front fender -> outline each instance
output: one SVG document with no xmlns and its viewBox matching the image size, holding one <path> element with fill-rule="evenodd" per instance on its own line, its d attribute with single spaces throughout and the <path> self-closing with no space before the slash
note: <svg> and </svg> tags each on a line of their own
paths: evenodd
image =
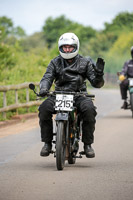
<svg viewBox="0 0 133 200">
<path fill-rule="evenodd" d="M 58 120 L 67 121 L 68 119 L 68 113 L 57 113 L 55 119 L 55 121 L 60 121 Z"/>
<path fill-rule="evenodd" d="M 130 93 L 133 93 L 133 87 L 130 87 L 129 90 Z"/>
</svg>

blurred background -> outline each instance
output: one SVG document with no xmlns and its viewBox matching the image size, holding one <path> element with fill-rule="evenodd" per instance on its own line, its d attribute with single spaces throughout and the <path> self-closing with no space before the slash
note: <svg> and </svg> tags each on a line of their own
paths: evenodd
<svg viewBox="0 0 133 200">
<path fill-rule="evenodd" d="M 133 44 L 133 1 L 129 0 L 113 0 L 110 2 L 103 0 L 92 0 L 94 1 L 86 0 L 56 0 L 58 1 L 50 0 L 25 0 L 21 1 L 13 0 L 0 0 L 0 85 L 7 85 L 18 84 L 26 82 L 39 82 L 46 70 L 46 68 L 51 59 L 59 55 L 57 42 L 59 38 L 59 36 L 65 32 L 74 32 L 79 37 L 80 43 L 80 54 L 86 57 L 90 56 L 96 63 L 97 57 L 103 57 L 106 63 L 105 68 L 105 76 L 116 76 L 116 72 L 120 71 L 125 61 L 130 59 L 130 49 Z M 0 97 L 0 108 L 2 105 L 2 97 Z M 7 100 L 11 103 L 12 99 Z M 20 97 L 23 98 L 23 92 Z"/>
</svg>

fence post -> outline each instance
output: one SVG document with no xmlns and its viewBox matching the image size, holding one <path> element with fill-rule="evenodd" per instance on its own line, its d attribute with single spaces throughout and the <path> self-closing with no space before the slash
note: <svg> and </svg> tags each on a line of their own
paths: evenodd
<svg viewBox="0 0 133 200">
<path fill-rule="evenodd" d="M 26 88 L 26 102 L 29 102 L 29 88 Z M 29 109 L 27 107 L 27 112 L 29 112 Z"/>
<path fill-rule="evenodd" d="M 3 107 L 6 107 L 7 105 L 6 96 L 6 92 L 3 92 Z M 6 119 L 6 112 L 3 112 L 3 118 Z"/>
<path fill-rule="evenodd" d="M 18 90 L 15 90 L 15 103 L 18 104 Z M 18 109 L 16 109 L 16 113 L 18 116 Z"/>
<path fill-rule="evenodd" d="M 37 86 L 37 93 L 39 93 L 39 88 L 41 87 Z"/>
</svg>

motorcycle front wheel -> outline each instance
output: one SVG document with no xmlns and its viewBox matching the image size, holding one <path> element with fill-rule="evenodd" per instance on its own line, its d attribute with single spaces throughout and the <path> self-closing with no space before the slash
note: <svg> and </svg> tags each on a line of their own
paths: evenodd
<svg viewBox="0 0 133 200">
<path fill-rule="evenodd" d="M 65 125 L 64 121 L 59 121 L 57 127 L 56 143 L 56 165 L 58 170 L 63 170 L 65 162 L 66 148 L 65 129 Z"/>
</svg>

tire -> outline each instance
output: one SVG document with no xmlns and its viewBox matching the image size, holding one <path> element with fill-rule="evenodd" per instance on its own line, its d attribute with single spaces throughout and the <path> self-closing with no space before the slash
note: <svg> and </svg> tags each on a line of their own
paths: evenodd
<svg viewBox="0 0 133 200">
<path fill-rule="evenodd" d="M 131 93 L 130 96 L 130 101 L 132 114 L 132 119 L 133 117 L 133 93 Z"/>
<path fill-rule="evenodd" d="M 76 158 L 73 156 L 77 156 L 73 154 L 75 153 L 71 154 L 69 154 L 68 160 L 68 164 L 75 164 L 76 162 Z"/>
<path fill-rule="evenodd" d="M 76 160 L 76 156 L 75 158 L 76 154 L 75 152 L 72 152 L 71 147 L 72 149 L 73 141 L 73 140 L 70 136 L 70 127 L 69 129 L 69 136 L 68 141 L 69 139 L 68 144 L 68 154 L 69 152 L 68 157 L 68 164 L 75 164 Z"/>
<path fill-rule="evenodd" d="M 78 151 L 79 150 L 74 151 L 70 150 L 69 151 L 68 163 L 71 164 L 75 164 L 76 162 L 76 155 Z M 70 137 L 70 142 L 71 146 L 70 144 L 69 149 L 70 149 L 72 145 L 74 145 Z"/>
<path fill-rule="evenodd" d="M 63 170 L 65 162 L 66 151 L 66 147 L 65 134 L 65 126 L 64 121 L 59 121 L 58 124 L 57 129 L 56 144 L 56 165 L 58 170 Z"/>
<path fill-rule="evenodd" d="M 68 153 L 69 151 L 68 160 L 68 164 L 75 164 L 76 160 L 76 156 L 75 158 L 76 155 L 76 152 L 74 152 L 72 151 L 73 139 L 72 140 L 69 134 L 69 141 L 68 145 L 69 143 L 68 148 Z"/>
</svg>

